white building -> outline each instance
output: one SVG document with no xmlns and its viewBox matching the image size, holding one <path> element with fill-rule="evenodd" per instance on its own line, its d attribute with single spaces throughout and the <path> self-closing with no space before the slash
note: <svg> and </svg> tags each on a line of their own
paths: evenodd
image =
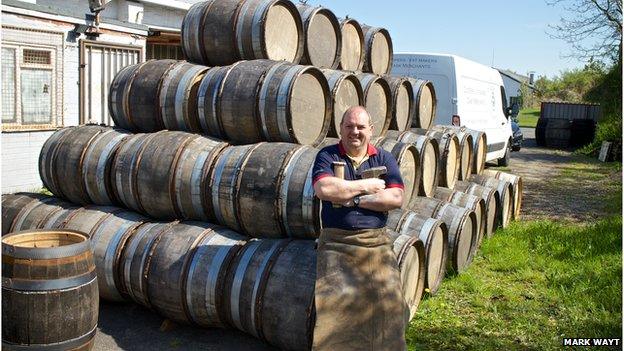
<svg viewBox="0 0 624 351">
<path fill-rule="evenodd" d="M 99 36 L 88 36 L 84 33 L 93 29 L 94 19 L 87 0 L 3 0 L 1 5 L 2 71 L 2 126 L 1 143 L 2 165 L 2 193 L 38 190 L 42 185 L 38 170 L 38 157 L 43 143 L 58 128 L 90 122 L 112 124 L 107 108 L 108 88 L 116 72 L 127 65 L 153 58 L 171 58 L 182 59 L 180 44 L 180 28 L 185 13 L 196 0 L 140 0 L 136 1 L 112 0 L 100 14 Z"/>
<path fill-rule="evenodd" d="M 533 74 L 529 77 L 523 76 L 510 71 L 509 70 L 497 69 L 501 75 L 507 96 L 508 100 L 508 106 L 512 106 L 514 102 L 520 103 L 521 99 L 521 86 L 526 85 L 531 93 L 535 91 Z"/>
</svg>

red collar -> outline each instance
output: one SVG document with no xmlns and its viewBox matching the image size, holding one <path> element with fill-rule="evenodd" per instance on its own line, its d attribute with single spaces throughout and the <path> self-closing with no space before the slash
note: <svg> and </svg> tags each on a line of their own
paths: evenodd
<svg viewBox="0 0 624 351">
<path fill-rule="evenodd" d="M 369 143 L 367 149 L 367 154 L 369 157 L 377 154 L 377 150 L 374 146 Z M 342 141 L 339 141 L 338 146 L 339 152 L 341 156 L 345 156 L 347 154 L 346 150 L 342 144 Z"/>
</svg>

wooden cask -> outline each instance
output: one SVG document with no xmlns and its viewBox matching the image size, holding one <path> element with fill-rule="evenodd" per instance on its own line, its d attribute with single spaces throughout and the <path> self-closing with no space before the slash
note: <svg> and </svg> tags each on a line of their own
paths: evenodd
<svg viewBox="0 0 624 351">
<path fill-rule="evenodd" d="M 374 146 L 385 150 L 392 154 L 397 162 L 404 185 L 403 203 L 402 208 L 407 208 L 411 206 L 412 202 L 412 198 L 418 195 L 421 179 L 421 174 L 420 157 L 416 148 L 411 144 L 399 142 L 391 138 L 381 138 L 372 142 Z"/>
<path fill-rule="evenodd" d="M 429 80 L 415 79 L 410 77 L 406 77 L 412 85 L 413 101 L 411 127 L 418 128 L 429 129 L 433 123 L 434 123 L 437 109 L 437 101 L 434 86 Z"/>
<path fill-rule="evenodd" d="M 497 226 L 502 226 L 504 229 L 508 226 L 513 216 L 513 186 L 509 181 L 501 180 L 486 176 L 473 174 L 468 180 L 480 185 L 493 188 L 498 191 L 500 198 L 500 208 Z"/>
<path fill-rule="evenodd" d="M 190 61 L 211 66 L 223 66 L 242 60 L 267 59 L 299 63 L 304 51 L 304 38 L 301 18 L 294 4 L 289 1 L 281 0 L 211 0 L 193 5 L 184 17 L 181 28 L 181 43 L 186 58 Z"/>
<path fill-rule="evenodd" d="M 512 186 L 513 210 L 513 214 L 512 218 L 515 220 L 519 219 L 521 210 L 523 195 L 523 184 L 522 177 L 512 174 L 500 171 L 489 170 L 485 170 L 482 175 L 493 177 L 500 180 L 504 180 L 510 182 Z"/>
<path fill-rule="evenodd" d="M 566 148 L 570 145 L 571 137 L 571 121 L 567 119 L 549 119 L 545 127 L 544 137 L 545 142 L 545 146 L 552 148 Z"/>
<path fill-rule="evenodd" d="M 326 8 L 307 5 L 301 3 L 296 5 L 304 25 L 304 53 L 301 59 L 301 64 L 315 66 L 319 68 L 329 68 L 334 69 L 338 67 L 340 59 L 340 54 L 342 47 L 342 38 L 341 25 L 333 12 Z"/>
<path fill-rule="evenodd" d="M 364 34 L 364 62 L 362 71 L 372 73 L 379 75 L 390 73 L 392 67 L 393 57 L 393 47 L 391 38 L 387 29 L 362 25 L 362 30 Z"/>
<path fill-rule="evenodd" d="M 328 131 L 327 136 L 335 138 L 340 136 L 340 125 L 343 116 L 347 109 L 353 106 L 364 106 L 364 93 L 360 82 L 354 74 L 338 70 L 324 69 L 322 71 L 328 82 L 331 95 L 331 119 Z"/>
<path fill-rule="evenodd" d="M 391 130 L 404 131 L 412 127 L 414 98 L 412 82 L 405 77 L 397 77 L 388 75 L 384 75 L 383 78 L 388 82 L 391 89 L 392 99 L 392 117 L 389 129 Z"/>
<path fill-rule="evenodd" d="M 438 132 L 454 134 L 457 138 L 459 142 L 459 167 L 458 180 L 467 180 L 468 176 L 473 173 L 472 168 L 474 161 L 474 145 L 472 135 L 466 132 L 466 127 L 461 127 L 442 125 L 436 125 L 430 129 Z"/>
<path fill-rule="evenodd" d="M 384 136 L 389 128 L 392 117 L 392 95 L 389 84 L 378 75 L 367 73 L 360 73 L 356 75 L 362 86 L 364 93 L 364 106 L 369 114 L 371 119 L 371 123 L 373 126 L 372 137 Z"/>
<path fill-rule="evenodd" d="M 72 208 L 71 204 L 57 198 L 48 196 L 35 198 L 23 195 L 26 198 L 30 198 L 34 199 L 19 209 L 19 212 L 15 215 L 10 227 L 9 232 L 13 232 L 32 229 L 52 229 L 52 227 L 46 228 L 47 223 L 54 217 L 57 212 Z M 11 211 L 11 207 L 16 206 L 13 204 L 7 204 L 7 206 L 3 206 L 3 211 L 6 210 Z"/>
<path fill-rule="evenodd" d="M 426 130 L 419 128 L 412 128 L 411 131 L 417 134 L 426 135 L 436 140 L 439 146 L 439 160 L 438 164 L 439 174 L 439 180 L 438 185 L 452 188 L 457 180 L 458 179 L 460 164 L 459 160 L 460 156 L 460 147 L 458 138 L 453 134 L 450 133 Z"/>
<path fill-rule="evenodd" d="M 486 212 L 485 213 L 485 237 L 491 237 L 496 229 L 497 221 L 501 209 L 500 196 L 497 190 L 493 188 L 484 186 L 466 181 L 458 181 L 455 185 L 454 189 L 468 194 L 474 195 L 482 199 L 485 203 Z"/>
<path fill-rule="evenodd" d="M 14 231 L 11 229 L 13 228 L 15 219 L 26 206 L 38 199 L 46 197 L 40 194 L 24 193 L 19 193 L 17 194 L 3 194 L 1 198 L 2 234 L 3 236 Z"/>
<path fill-rule="evenodd" d="M 399 269 L 402 290 L 405 302 L 409 309 L 409 320 L 413 319 L 422 298 L 425 288 L 425 250 L 423 242 L 416 236 L 398 232 L 388 229 L 388 235 L 392 244 L 393 251 L 396 256 Z"/>
<path fill-rule="evenodd" d="M 365 53 L 364 46 L 364 34 L 361 25 L 355 20 L 351 18 L 340 19 L 342 39 L 340 57 L 338 69 L 346 71 L 361 71 L 364 63 L 364 57 Z"/>
<path fill-rule="evenodd" d="M 474 211 L 476 218 L 477 231 L 478 235 L 477 244 L 477 251 L 480 246 L 485 233 L 486 219 L 486 208 L 485 201 L 479 197 L 459 191 L 450 189 L 443 187 L 438 187 L 434 196 L 437 199 Z"/>
<path fill-rule="evenodd" d="M 2 348 L 8 350 L 24 350 L 57 349 L 90 350 L 93 346 L 97 328 L 99 301 L 96 268 L 92 254 L 89 248 L 89 239 L 83 233 L 65 230 L 59 231 L 40 230 L 16 232 L 2 237 Z"/>
</svg>

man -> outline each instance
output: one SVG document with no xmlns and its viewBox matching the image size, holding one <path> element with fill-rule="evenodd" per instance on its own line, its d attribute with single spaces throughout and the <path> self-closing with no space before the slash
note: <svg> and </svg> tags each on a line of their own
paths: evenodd
<svg viewBox="0 0 624 351">
<path fill-rule="evenodd" d="M 397 163 L 391 154 L 370 144 L 373 128 L 369 115 L 363 107 L 357 106 L 346 110 L 340 125 L 340 143 L 326 147 L 317 154 L 312 174 L 315 193 L 322 201 L 322 231 L 319 239 L 315 299 L 317 317 L 313 339 L 313 350 L 405 350 L 404 330 L 407 310 L 402 296 L 398 267 L 385 228 L 388 211 L 400 207 L 403 199 L 403 184 Z M 378 166 L 386 166 L 387 172 L 382 179 L 360 179 L 361 171 Z M 334 162 L 345 162 L 344 179 L 336 176 L 333 166 Z"/>
</svg>

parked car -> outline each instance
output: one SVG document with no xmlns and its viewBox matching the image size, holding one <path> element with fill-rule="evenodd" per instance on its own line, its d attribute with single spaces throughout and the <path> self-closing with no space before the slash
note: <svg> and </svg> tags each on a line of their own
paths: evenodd
<svg viewBox="0 0 624 351">
<path fill-rule="evenodd" d="M 511 124 L 512 130 L 512 151 L 520 151 L 522 145 L 523 139 L 523 134 L 519 126 L 516 121 L 512 120 Z"/>
</svg>

